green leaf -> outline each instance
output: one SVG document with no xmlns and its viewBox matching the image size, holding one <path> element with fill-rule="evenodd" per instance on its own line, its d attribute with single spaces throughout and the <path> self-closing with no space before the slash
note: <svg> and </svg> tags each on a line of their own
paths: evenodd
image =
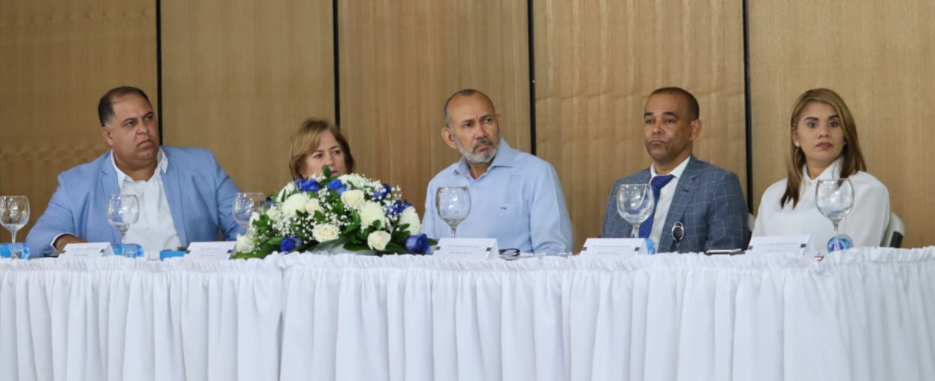
<svg viewBox="0 0 935 381">
<path fill-rule="evenodd" d="M 326 178 L 330 178 L 332 176 L 332 172 L 330 168 L 327 165 L 322 168 L 323 174 Z"/>
<path fill-rule="evenodd" d="M 403 254 L 407 253 L 407 251 L 405 247 L 395 243 L 391 242 L 392 243 L 388 243 L 384 250 L 379 251 L 382 253 L 394 253 Z"/>
<path fill-rule="evenodd" d="M 238 253 L 232 256 L 231 259 L 242 259 L 257 258 L 261 259 L 264 258 L 269 255 L 269 253 L 265 254 L 263 254 L 255 252 L 250 252 L 252 253 Z"/>
<path fill-rule="evenodd" d="M 345 227 L 343 233 L 347 234 L 352 232 L 358 229 L 360 226 L 359 222 L 354 222 Z"/>
<path fill-rule="evenodd" d="M 372 250 L 367 245 L 356 243 L 346 243 L 344 246 L 345 249 L 349 251 L 365 251 Z"/>
</svg>

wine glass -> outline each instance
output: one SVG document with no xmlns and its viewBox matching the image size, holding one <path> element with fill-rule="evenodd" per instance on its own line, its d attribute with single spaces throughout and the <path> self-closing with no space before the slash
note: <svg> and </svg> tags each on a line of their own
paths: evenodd
<svg viewBox="0 0 935 381">
<path fill-rule="evenodd" d="M 832 249 L 836 250 L 840 250 L 839 223 L 849 212 L 852 209 L 854 201 L 854 193 L 852 184 L 848 178 L 843 179 L 837 179 L 819 180 L 816 189 L 816 203 L 819 211 L 833 223 L 834 229 L 834 244 Z"/>
<path fill-rule="evenodd" d="M 17 258 L 22 256 L 20 248 L 22 245 L 16 245 L 16 234 L 28 221 L 30 213 L 30 209 L 28 200 L 26 196 L 0 196 L 0 224 L 10 232 L 12 237 L 11 246 L 11 257 Z"/>
<path fill-rule="evenodd" d="M 263 193 L 255 192 L 245 192 L 243 193 L 237 193 L 234 199 L 232 212 L 235 220 L 245 231 L 248 230 L 251 217 L 254 212 L 259 213 L 264 213 L 266 206 L 266 198 Z"/>
<path fill-rule="evenodd" d="M 436 208 L 438 215 L 451 227 L 451 238 L 456 237 L 456 229 L 459 223 L 463 221 L 469 214 L 471 209 L 471 198 L 467 187 L 438 187 L 436 194 Z"/>
<path fill-rule="evenodd" d="M 109 223 L 120 232 L 122 238 L 121 243 L 121 255 L 126 256 L 130 256 L 126 246 L 126 234 L 130 227 L 139 220 L 139 204 L 136 195 L 124 194 L 120 195 L 110 195 L 107 202 L 106 212 Z"/>
<path fill-rule="evenodd" d="M 648 219 L 654 208 L 654 197 L 650 184 L 623 184 L 618 187 L 617 194 L 617 210 L 621 217 L 632 225 L 631 238 L 639 238 L 639 228 L 642 223 Z"/>
</svg>

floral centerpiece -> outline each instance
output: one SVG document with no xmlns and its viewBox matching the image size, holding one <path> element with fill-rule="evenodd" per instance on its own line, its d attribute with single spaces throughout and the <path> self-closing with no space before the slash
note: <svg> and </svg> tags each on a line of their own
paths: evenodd
<svg viewBox="0 0 935 381">
<path fill-rule="evenodd" d="M 340 248 L 350 252 L 369 251 L 380 253 L 403 253 L 424 254 L 433 242 L 421 233 L 421 222 L 415 208 L 401 198 L 399 187 L 394 189 L 388 185 L 354 174 L 343 175 L 335 178 L 328 167 L 323 167 L 323 176 L 311 179 L 300 179 L 290 183 L 269 199 L 266 211 L 252 214 L 247 234 L 237 236 L 237 253 L 233 258 L 262 258 L 276 251 L 284 253 Z"/>
</svg>

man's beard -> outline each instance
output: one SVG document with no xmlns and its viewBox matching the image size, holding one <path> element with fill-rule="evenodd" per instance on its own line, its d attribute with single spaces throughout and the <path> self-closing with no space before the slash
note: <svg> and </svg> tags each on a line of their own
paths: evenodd
<svg viewBox="0 0 935 381">
<path fill-rule="evenodd" d="M 498 149 L 489 138 L 483 138 L 475 142 L 470 151 L 467 149 L 460 143 L 459 139 L 455 138 L 456 147 L 467 161 L 474 164 L 486 164 L 491 162 L 498 153 Z M 491 147 L 486 154 L 474 154 L 473 151 L 476 147 L 482 143 L 486 143 Z M 500 136 L 497 137 L 497 142 L 499 142 Z"/>
</svg>

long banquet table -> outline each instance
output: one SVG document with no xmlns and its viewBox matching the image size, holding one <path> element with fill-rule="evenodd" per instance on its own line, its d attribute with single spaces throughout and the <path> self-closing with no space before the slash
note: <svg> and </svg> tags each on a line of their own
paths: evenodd
<svg viewBox="0 0 935 381">
<path fill-rule="evenodd" d="M 153 262 L 115 257 L 96 259 L 0 260 L 0 380 L 755 380 L 935 380 L 935 248 L 910 250 L 856 249 L 821 261 L 797 256 L 715 256 L 667 254 L 626 258 L 543 257 L 511 261 L 448 260 L 422 256 L 274 255 L 264 260 L 203 262 L 181 259 Z"/>
</svg>

